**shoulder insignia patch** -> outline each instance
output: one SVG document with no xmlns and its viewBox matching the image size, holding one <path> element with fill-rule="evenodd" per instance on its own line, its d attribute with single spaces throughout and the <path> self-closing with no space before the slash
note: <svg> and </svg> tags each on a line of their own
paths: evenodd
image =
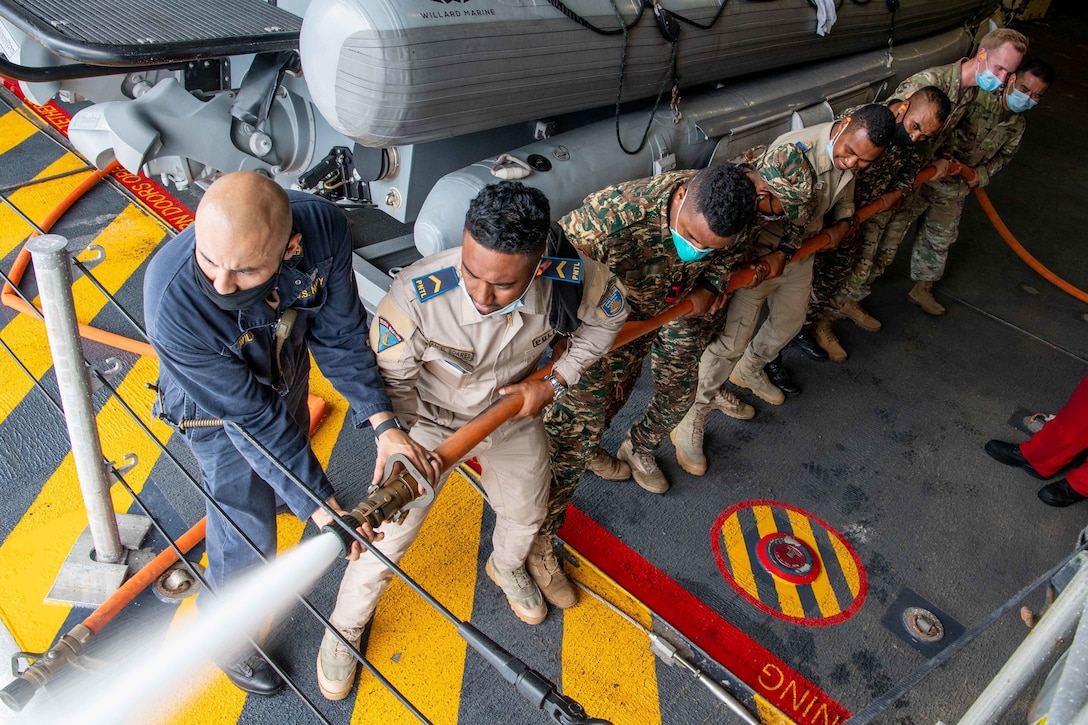
<svg viewBox="0 0 1088 725">
<path fill-rule="evenodd" d="M 458 282 L 457 270 L 453 267 L 447 267 L 412 279 L 412 284 L 419 301 L 424 302 L 451 290 L 457 286 Z"/>
<path fill-rule="evenodd" d="M 802 142 L 799 141 L 795 144 L 802 153 L 806 153 L 810 150 L 808 146 Z"/>
<path fill-rule="evenodd" d="M 614 317 L 622 311 L 624 306 L 624 298 L 620 291 L 615 284 L 610 284 L 610 290 L 606 292 L 604 300 L 601 304 L 601 308 L 605 315 L 609 317 Z"/>
<path fill-rule="evenodd" d="M 384 317 L 378 317 L 377 321 L 378 337 L 377 352 L 382 352 L 395 346 L 403 342 L 403 338 Z"/>
<path fill-rule="evenodd" d="M 582 263 L 580 258 L 562 258 L 543 256 L 540 275 L 550 279 L 579 284 L 582 280 Z"/>
</svg>

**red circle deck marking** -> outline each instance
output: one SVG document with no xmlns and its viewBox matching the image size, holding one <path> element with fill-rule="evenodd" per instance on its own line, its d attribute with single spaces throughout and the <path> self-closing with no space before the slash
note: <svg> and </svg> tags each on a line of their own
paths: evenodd
<svg viewBox="0 0 1088 725">
<path fill-rule="evenodd" d="M 815 515 L 789 504 L 774 501 L 758 500 L 739 503 L 722 512 L 714 523 L 710 537 L 716 561 L 725 579 L 742 597 L 763 611 L 777 618 L 807 626 L 825 626 L 841 622 L 853 616 L 861 608 L 867 593 L 867 579 L 864 568 L 856 552 L 841 534 Z"/>
<path fill-rule="evenodd" d="M 757 547 L 758 558 L 764 569 L 772 575 L 797 585 L 810 583 L 816 579 L 822 570 L 819 559 L 809 546 L 791 536 L 777 532 L 762 537 Z"/>
</svg>

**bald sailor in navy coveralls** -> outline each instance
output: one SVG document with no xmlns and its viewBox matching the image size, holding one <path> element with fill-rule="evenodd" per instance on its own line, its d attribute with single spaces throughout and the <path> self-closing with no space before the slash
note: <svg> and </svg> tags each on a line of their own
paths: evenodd
<svg viewBox="0 0 1088 725">
<path fill-rule="evenodd" d="M 145 322 L 149 338 L 160 359 L 158 414 L 180 429 L 198 461 L 205 491 L 267 558 L 275 556 L 277 495 L 302 521 L 311 517 L 320 528 L 332 518 L 230 426 L 188 427 L 185 421 L 219 419 L 241 425 L 336 511 L 342 513 L 331 484 L 309 445 L 308 385 L 311 352 L 322 373 L 350 403 L 352 424 L 357 428 L 372 425 L 377 439 L 376 482 L 391 454 L 401 453 L 436 482 L 439 470 L 427 451 L 398 428 L 368 341 L 366 320 L 351 267 L 352 242 L 346 219 L 335 205 L 318 197 L 283 190 L 268 178 L 251 172 L 233 172 L 214 182 L 201 200 L 194 224 L 162 247 L 149 264 L 144 283 Z M 207 581 L 214 591 L 261 560 L 233 527 L 209 504 L 207 508 Z M 235 685 L 250 693 L 269 695 L 284 683 L 252 648 L 220 666 Z M 357 543 L 348 558 L 357 558 L 361 548 Z M 376 536 L 367 527 L 360 530 L 369 538 Z"/>
</svg>

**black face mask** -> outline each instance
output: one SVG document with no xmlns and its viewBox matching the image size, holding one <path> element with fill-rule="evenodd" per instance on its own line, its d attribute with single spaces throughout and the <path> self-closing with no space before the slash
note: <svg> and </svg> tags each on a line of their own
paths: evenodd
<svg viewBox="0 0 1088 725">
<path fill-rule="evenodd" d="M 279 274 L 279 269 L 264 283 L 253 288 L 237 291 L 225 295 L 217 292 L 211 281 L 207 279 L 194 259 L 194 271 L 196 280 L 202 293 L 220 309 L 226 311 L 239 311 L 253 306 L 267 299 L 277 287 Z"/>
<path fill-rule="evenodd" d="M 910 146 L 914 144 L 909 134 L 906 130 L 902 122 L 901 122 L 896 125 L 892 140 L 891 139 L 892 144 L 899 147 Z"/>
</svg>

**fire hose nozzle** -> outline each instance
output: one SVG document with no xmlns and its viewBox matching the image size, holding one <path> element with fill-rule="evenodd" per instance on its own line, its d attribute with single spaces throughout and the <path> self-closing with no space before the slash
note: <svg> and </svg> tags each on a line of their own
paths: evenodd
<svg viewBox="0 0 1088 725">
<path fill-rule="evenodd" d="M 62 636 L 55 646 L 39 658 L 26 670 L 0 690 L 0 701 L 10 709 L 17 712 L 22 710 L 29 702 L 38 689 L 45 685 L 55 673 L 78 655 L 95 632 L 81 624 L 72 628 L 69 632 Z"/>
<path fill-rule="evenodd" d="M 344 525 L 329 524 L 322 528 L 323 533 L 332 532 L 340 539 L 342 546 L 341 555 L 346 555 L 355 539 L 344 527 L 353 531 L 365 522 L 375 529 L 386 521 L 399 522 L 408 510 L 428 505 L 434 500 L 435 492 L 425 476 L 403 455 L 395 453 L 385 464 L 384 483 L 370 490 L 368 497 L 339 518 Z M 399 462 L 404 469 L 391 478 L 394 468 Z M 425 491 L 424 495 L 419 494 L 420 487 Z"/>
</svg>

